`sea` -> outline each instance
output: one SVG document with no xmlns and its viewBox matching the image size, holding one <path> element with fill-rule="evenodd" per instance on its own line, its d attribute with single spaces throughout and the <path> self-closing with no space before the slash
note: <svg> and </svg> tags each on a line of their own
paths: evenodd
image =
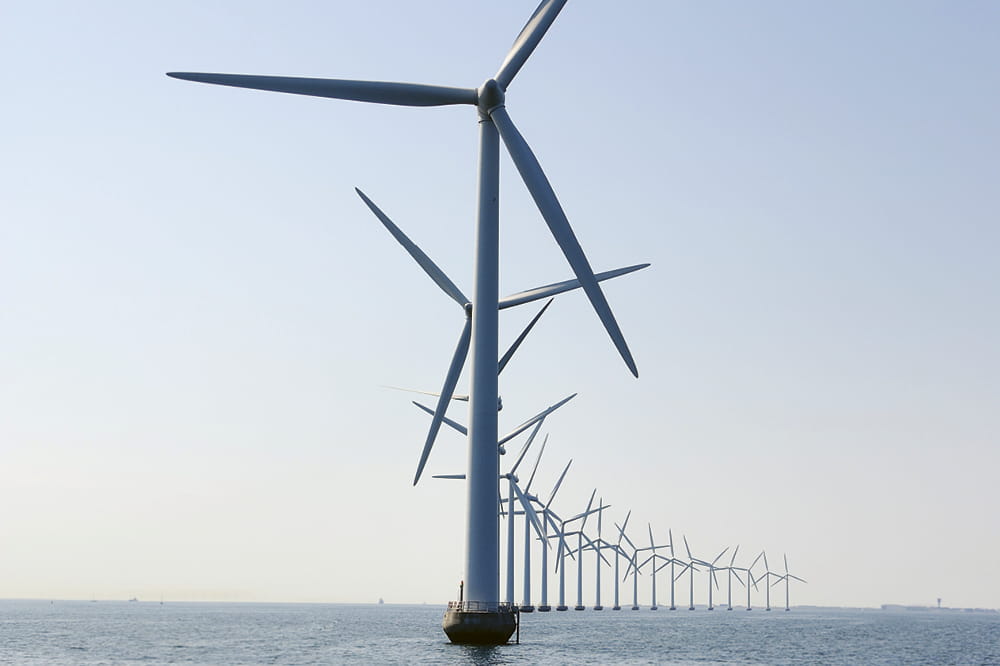
<svg viewBox="0 0 1000 666">
<path fill-rule="evenodd" d="M 450 644 L 441 629 L 443 605 L 214 603 L 141 601 L 44 601 L 0 600 L 0 663 L 89 665 L 108 664 L 543 664 L 925 664 L 1000 665 L 1000 614 L 973 612 L 794 608 L 790 610 L 666 610 L 576 611 L 521 614 L 520 643 L 485 648 Z"/>
</svg>

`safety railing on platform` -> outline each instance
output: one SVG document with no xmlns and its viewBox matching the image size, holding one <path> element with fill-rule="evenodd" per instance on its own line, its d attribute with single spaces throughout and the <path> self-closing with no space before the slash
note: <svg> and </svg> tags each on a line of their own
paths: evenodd
<svg viewBox="0 0 1000 666">
<path fill-rule="evenodd" d="M 449 601 L 447 611 L 467 612 L 498 613 L 517 613 L 517 605 L 505 602 L 458 601 Z"/>
</svg>

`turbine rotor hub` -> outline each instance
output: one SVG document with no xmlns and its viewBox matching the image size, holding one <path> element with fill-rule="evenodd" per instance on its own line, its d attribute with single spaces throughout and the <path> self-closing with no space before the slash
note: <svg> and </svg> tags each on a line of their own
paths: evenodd
<svg viewBox="0 0 1000 666">
<path fill-rule="evenodd" d="M 480 114 L 484 117 L 489 117 L 490 112 L 497 107 L 504 105 L 505 96 L 503 91 L 495 79 L 489 79 L 477 90 L 478 98 L 478 107 Z"/>
</svg>

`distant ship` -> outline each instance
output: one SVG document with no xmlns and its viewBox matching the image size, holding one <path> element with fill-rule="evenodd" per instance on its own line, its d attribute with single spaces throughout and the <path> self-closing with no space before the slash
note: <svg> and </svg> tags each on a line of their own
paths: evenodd
<svg viewBox="0 0 1000 666">
<path fill-rule="evenodd" d="M 138 598 L 137 597 L 133 597 L 128 600 L 130 602 L 138 602 Z"/>
<path fill-rule="evenodd" d="M 378 604 L 384 604 L 384 599 L 380 597 L 378 600 Z"/>
</svg>

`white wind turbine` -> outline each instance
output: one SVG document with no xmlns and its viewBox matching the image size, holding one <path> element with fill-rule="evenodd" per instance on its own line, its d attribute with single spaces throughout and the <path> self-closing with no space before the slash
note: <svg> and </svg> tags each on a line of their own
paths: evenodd
<svg viewBox="0 0 1000 666">
<path fill-rule="evenodd" d="M 621 546 L 621 542 L 624 536 L 624 530 L 627 526 L 632 511 L 629 511 L 621 527 L 614 523 L 619 532 L 618 540 L 614 546 L 615 554 L 614 589 L 614 603 L 613 610 L 620 610 L 619 595 L 619 577 L 620 573 L 619 568 L 620 558 L 626 554 Z"/>
<path fill-rule="evenodd" d="M 758 582 L 761 578 L 765 578 L 766 604 L 766 611 L 771 611 L 770 602 L 770 596 L 771 578 L 772 576 L 777 577 L 777 574 L 770 571 L 766 556 L 766 552 L 762 550 L 761 554 L 763 558 L 765 570 L 761 576 L 757 578 Z"/>
<path fill-rule="evenodd" d="M 538 422 L 515 461 L 510 470 L 503 476 L 508 482 L 507 539 L 507 555 L 506 602 L 514 604 L 514 518 L 515 514 L 514 503 L 515 495 L 522 506 L 526 525 L 533 526 L 539 535 L 542 536 L 542 528 L 530 500 L 518 485 L 518 479 L 516 472 L 544 421 L 544 418 Z"/>
<path fill-rule="evenodd" d="M 728 583 L 727 588 L 728 592 L 727 597 L 727 610 L 731 611 L 733 610 L 732 599 L 732 579 L 735 576 L 742 586 L 743 582 L 736 571 L 737 569 L 734 565 L 736 556 L 739 549 L 739 543 L 735 548 L 732 554 L 730 564 L 726 567 L 721 567 L 720 570 L 726 570 Z"/>
<path fill-rule="evenodd" d="M 175 78 L 254 89 L 403 106 L 471 105 L 477 108 L 480 132 L 478 211 L 475 238 L 475 269 L 473 299 L 460 298 L 468 316 L 435 412 L 435 421 L 442 417 L 467 354 L 471 348 L 472 361 L 469 415 L 468 509 L 466 522 L 465 601 L 450 606 L 442 624 L 451 641 L 505 643 L 516 627 L 512 609 L 499 607 L 499 542 L 496 500 L 499 487 L 499 461 L 496 447 L 498 390 L 496 363 L 498 348 L 499 218 L 499 149 L 501 139 L 546 223 L 629 370 L 638 377 L 636 365 L 622 333 L 587 258 L 539 162 L 505 110 L 505 93 L 564 5 L 566 0 L 542 0 L 524 27 L 495 75 L 477 88 L 456 88 L 421 84 L 204 73 L 170 73 Z"/>
<path fill-rule="evenodd" d="M 621 527 L 615 526 L 619 528 L 620 537 L 625 539 L 632 551 L 632 555 L 629 559 L 629 566 L 623 579 L 627 579 L 630 573 L 633 577 L 633 602 L 631 610 L 636 611 L 640 609 L 638 603 L 638 581 L 637 576 L 639 575 L 638 554 L 639 550 L 637 547 L 625 533 L 625 523 Z M 627 525 L 627 518 L 625 522 Z"/>
<path fill-rule="evenodd" d="M 595 597 L 595 604 L 592 609 L 596 611 L 604 610 L 601 601 L 601 563 L 602 561 L 610 566 L 610 564 L 603 555 L 602 551 L 606 549 L 616 550 L 616 545 L 608 542 L 602 538 L 602 522 L 603 510 L 610 507 L 607 505 L 603 505 L 603 497 L 599 501 L 599 508 L 597 512 L 597 518 L 598 522 L 597 531 L 597 539 L 590 541 L 589 546 L 597 554 L 595 565 L 596 582 Z"/>
<path fill-rule="evenodd" d="M 542 507 L 540 511 L 543 517 L 542 526 L 543 530 L 542 539 L 541 584 L 541 601 L 538 609 L 541 613 L 550 611 L 551 607 L 548 603 L 548 581 L 547 577 L 548 565 L 548 527 L 551 523 L 554 527 L 558 519 L 551 510 L 551 505 L 572 462 L 572 458 L 567 464 L 552 490 L 548 501 Z M 560 533 L 560 542 L 564 544 L 564 536 Z"/>
<path fill-rule="evenodd" d="M 751 583 L 757 590 L 757 579 L 753 576 L 752 571 L 753 568 L 761 558 L 763 550 L 753 561 L 747 568 L 741 568 L 737 567 L 736 570 L 740 570 L 745 571 L 747 578 L 747 606 L 746 611 L 752 611 L 751 600 L 751 594 L 750 587 Z"/>
<path fill-rule="evenodd" d="M 693 591 L 694 587 L 693 580 L 693 573 L 698 571 L 695 565 L 697 561 L 692 556 L 685 535 L 682 535 L 687 552 L 688 558 L 688 562 L 680 562 L 684 567 L 677 576 L 678 578 L 683 575 L 685 571 L 689 572 L 690 593 L 689 610 L 693 611 L 695 608 L 693 597 Z"/>
<path fill-rule="evenodd" d="M 525 519 L 524 544 L 524 557 L 522 573 L 523 585 L 522 601 L 519 607 L 519 612 L 534 612 L 534 607 L 531 602 L 531 522 Z M 524 495 L 529 501 L 541 504 L 536 496 L 531 493 L 531 486 L 534 480 L 540 461 L 548 440 L 547 434 L 543 441 L 528 481 L 524 488 Z M 545 537 L 546 531 L 545 527 L 546 519 L 543 514 L 540 518 L 542 531 L 539 537 L 542 543 L 543 551 L 549 547 L 548 541 Z"/>
<path fill-rule="evenodd" d="M 638 550 L 650 550 L 651 554 L 638 567 L 640 570 L 646 563 L 650 563 L 652 571 L 651 576 L 651 605 L 650 610 L 658 610 L 656 591 L 656 574 L 660 569 L 668 564 L 671 560 L 658 554 L 656 550 L 665 546 L 656 546 L 651 529 L 651 524 L 648 523 L 648 527 L 650 542 L 650 546 Z M 657 559 L 664 559 L 664 564 L 657 567 Z"/>
<path fill-rule="evenodd" d="M 784 575 L 778 576 L 778 577 L 774 584 L 784 581 L 785 583 L 786 603 L 785 610 L 790 612 L 789 593 L 789 579 L 794 579 L 803 583 L 808 583 L 805 580 L 796 576 L 792 575 L 788 572 L 787 555 L 784 553 L 784 563 L 785 571 Z"/>
<path fill-rule="evenodd" d="M 724 568 L 714 566 L 722 556 L 729 550 L 727 546 L 712 562 L 708 562 L 698 559 L 693 560 L 703 566 L 707 567 L 708 571 L 708 610 L 714 610 L 713 597 L 713 583 L 718 589 L 718 583 L 715 572 Z"/>
</svg>

